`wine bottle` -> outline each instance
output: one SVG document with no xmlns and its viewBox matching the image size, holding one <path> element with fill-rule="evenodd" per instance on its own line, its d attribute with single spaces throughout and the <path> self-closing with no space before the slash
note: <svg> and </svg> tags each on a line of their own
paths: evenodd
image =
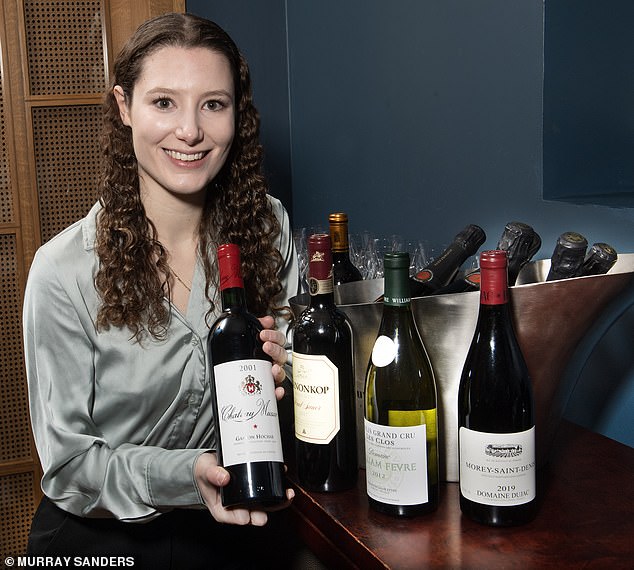
<svg viewBox="0 0 634 570">
<path fill-rule="evenodd" d="M 358 281 L 362 280 L 362 276 L 358 268 L 352 263 L 349 253 L 348 218 L 347 214 L 343 213 L 331 213 L 329 216 L 329 227 L 332 249 L 333 271 L 334 285 L 337 286 L 344 283 Z"/>
<path fill-rule="evenodd" d="M 546 280 L 549 281 L 575 277 L 579 271 L 584 260 L 588 243 L 584 236 L 576 232 L 569 231 L 564 233 L 559 236 L 551 257 L 551 265 Z"/>
<path fill-rule="evenodd" d="M 594 243 L 588 251 L 585 257 L 577 276 L 587 276 L 604 274 L 608 272 L 618 259 L 618 255 L 615 249 L 608 244 L 604 243 Z"/>
<path fill-rule="evenodd" d="M 515 285 L 519 273 L 524 266 L 528 263 L 541 247 L 542 241 L 538 233 L 529 225 L 522 222 L 513 221 L 506 224 L 497 246 L 497 249 L 506 251 L 508 264 L 507 269 L 509 286 Z"/>
<path fill-rule="evenodd" d="M 419 297 L 433 294 L 437 290 L 451 282 L 455 277 L 460 267 L 470 256 L 475 255 L 478 249 L 486 241 L 486 234 L 479 226 L 471 224 L 466 227 L 456 236 L 452 242 L 439 256 L 409 279 L 411 297 Z"/>
<path fill-rule="evenodd" d="M 409 277 L 410 297 L 419 297 L 431 295 L 438 293 L 440 289 L 448 287 L 453 282 L 461 266 L 470 256 L 474 255 L 486 239 L 486 234 L 479 226 L 471 224 L 466 227 L 456 236 L 452 242 L 442 253 L 414 275 Z M 462 292 L 471 288 L 470 283 L 456 285 L 454 289 L 449 288 L 442 292 Z M 374 301 L 383 302 L 383 294 Z"/>
<path fill-rule="evenodd" d="M 536 501 L 535 428 L 531 380 L 513 328 L 508 296 L 506 251 L 498 250 L 482 252 L 480 257 L 481 279 L 479 314 L 474 335 L 466 359 L 459 384 L 458 403 L 460 506 L 465 515 L 480 523 L 497 526 L 509 526 L 527 522 L 535 515 Z"/>
<path fill-rule="evenodd" d="M 496 249 L 506 250 L 508 258 L 508 286 L 514 285 L 520 271 L 530 260 L 541 247 L 541 238 L 530 225 L 521 222 L 510 222 L 506 224 Z M 480 289 L 480 272 L 479 268 L 455 280 L 438 290 L 433 294 L 443 294 L 476 291 Z"/>
<path fill-rule="evenodd" d="M 370 506 L 378 511 L 397 516 L 412 516 L 433 511 L 437 508 L 439 500 L 439 476 L 437 420 L 437 397 L 434 373 L 426 350 L 420 336 L 411 310 L 408 278 L 409 268 L 409 253 L 396 252 L 384 254 L 385 280 L 383 314 L 366 375 L 364 424 L 367 492 Z"/>
<path fill-rule="evenodd" d="M 230 473 L 230 482 L 219 490 L 223 506 L 274 505 L 285 501 L 283 455 L 271 358 L 264 352 L 259 335 L 262 327 L 257 318 L 248 312 L 240 266 L 240 251 L 236 244 L 225 244 L 218 247 L 218 264 L 223 312 L 211 327 L 208 339 L 208 353 L 210 358 L 212 403 L 216 422 L 218 462 Z"/>
<path fill-rule="evenodd" d="M 312 491 L 333 492 L 351 488 L 356 484 L 358 472 L 355 407 L 355 383 L 352 327 L 347 317 L 334 303 L 331 244 L 328 234 L 314 234 L 308 240 L 310 302 L 293 326 L 292 345 L 292 358 L 297 477 L 302 486 Z"/>
</svg>

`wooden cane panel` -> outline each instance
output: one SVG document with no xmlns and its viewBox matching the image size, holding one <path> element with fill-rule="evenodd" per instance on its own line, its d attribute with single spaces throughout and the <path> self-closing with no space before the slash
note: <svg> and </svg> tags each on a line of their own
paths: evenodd
<svg viewBox="0 0 634 570">
<path fill-rule="evenodd" d="M 8 157 L 8 139 L 7 122 L 5 114 L 4 94 L 3 89 L 4 78 L 2 64 L 2 58 L 0 52 L 0 223 L 11 223 L 13 220 L 13 203 L 11 187 L 11 178 Z"/>
<path fill-rule="evenodd" d="M 104 56 L 104 35 L 102 11 L 104 0 L 83 1 L 57 0 L 25 0 L 24 5 L 24 13 L 27 42 L 29 78 L 31 95 L 53 95 L 87 93 L 102 93 L 106 85 L 106 60 Z"/>
<path fill-rule="evenodd" d="M 20 285 L 18 271 L 18 250 L 15 234 L 0 235 L 0 462 L 8 461 L 31 460 L 30 437 L 30 428 L 26 382 L 22 355 L 21 302 Z"/>
<path fill-rule="evenodd" d="M 32 472 L 7 475 L 0 477 L 0 510 L 2 521 L 0 528 L 0 552 L 4 561 L 5 556 L 19 556 L 25 554 L 31 521 L 36 508 L 35 499 L 33 492 L 34 484 Z"/>
<path fill-rule="evenodd" d="M 96 200 L 101 161 L 100 157 L 101 109 L 99 105 L 81 105 L 77 106 L 37 107 L 32 109 L 37 184 L 40 215 L 41 237 L 43 243 L 72 223 L 85 216 Z"/>
</svg>

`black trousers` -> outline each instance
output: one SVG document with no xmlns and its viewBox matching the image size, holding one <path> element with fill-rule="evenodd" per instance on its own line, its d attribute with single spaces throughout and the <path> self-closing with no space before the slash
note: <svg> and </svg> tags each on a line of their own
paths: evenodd
<svg viewBox="0 0 634 570">
<path fill-rule="evenodd" d="M 75 567 L 86 567 L 86 557 L 102 557 L 99 562 L 104 562 L 106 557 L 113 557 L 110 564 L 118 567 L 149 570 L 244 569 L 291 568 L 298 545 L 289 525 L 284 511 L 269 514 L 269 521 L 265 527 L 240 526 L 217 523 L 206 510 L 176 510 L 165 514 L 147 523 L 126 523 L 111 519 L 96 519 L 80 517 L 65 512 L 44 496 L 33 519 L 27 550 L 27 556 L 60 556 L 71 557 Z"/>
</svg>

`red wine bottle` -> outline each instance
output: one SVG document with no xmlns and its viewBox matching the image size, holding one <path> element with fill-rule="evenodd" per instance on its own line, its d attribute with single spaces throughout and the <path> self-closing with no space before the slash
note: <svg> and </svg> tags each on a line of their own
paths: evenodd
<svg viewBox="0 0 634 570">
<path fill-rule="evenodd" d="M 460 267 L 470 256 L 475 255 L 478 249 L 486 241 L 486 234 L 479 226 L 471 224 L 466 227 L 456 236 L 452 242 L 438 257 L 409 279 L 411 297 L 418 297 L 430 295 L 453 280 L 458 272 Z"/>
<path fill-rule="evenodd" d="M 218 247 L 218 262 L 223 312 L 210 329 L 208 340 L 208 353 L 210 358 L 212 403 L 216 420 L 218 462 L 230 473 L 230 482 L 220 489 L 223 506 L 274 505 L 285 501 L 283 454 L 271 358 L 264 352 L 259 334 L 263 328 L 257 318 L 248 312 L 240 266 L 240 253 L 237 244 L 226 244 Z"/>
<path fill-rule="evenodd" d="M 310 303 L 293 326 L 292 342 L 293 352 L 292 359 L 297 478 L 302 486 L 312 491 L 333 492 L 351 488 L 356 484 L 358 473 L 355 408 L 355 382 L 352 327 L 346 315 L 334 304 L 331 246 L 330 236 L 326 234 L 315 234 L 308 238 L 309 280 Z"/>
<path fill-rule="evenodd" d="M 331 213 L 329 216 L 329 227 L 332 249 L 333 271 L 333 277 L 335 286 L 345 283 L 362 280 L 362 276 L 358 268 L 352 263 L 349 253 L 348 218 L 347 214 L 343 213 Z"/>
<path fill-rule="evenodd" d="M 499 250 L 481 252 L 480 261 L 481 277 L 479 314 L 473 339 L 468 352 L 460 380 L 458 400 L 460 504 L 462 512 L 468 517 L 480 523 L 496 526 L 508 526 L 526 523 L 533 518 L 536 508 L 536 474 L 534 408 L 531 380 L 513 328 L 508 293 L 506 252 Z"/>
<path fill-rule="evenodd" d="M 582 235 L 576 232 L 569 231 L 564 233 L 559 236 L 551 257 L 551 265 L 547 276 L 546 281 L 558 280 L 577 276 L 585 257 L 588 244 L 586 238 Z"/>
<path fill-rule="evenodd" d="M 618 254 L 614 248 L 608 244 L 604 243 L 594 243 L 588 251 L 585 257 L 577 276 L 584 276 L 599 275 L 607 273 L 616 262 L 618 258 Z"/>
</svg>

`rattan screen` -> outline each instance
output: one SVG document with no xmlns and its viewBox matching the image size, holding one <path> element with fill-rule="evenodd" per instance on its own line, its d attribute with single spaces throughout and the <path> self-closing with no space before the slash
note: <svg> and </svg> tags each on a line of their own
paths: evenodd
<svg viewBox="0 0 634 570">
<path fill-rule="evenodd" d="M 40 213 L 41 238 L 43 242 L 86 214 L 95 201 L 100 168 L 100 149 L 99 140 L 101 129 L 101 109 L 99 105 L 82 105 L 69 107 L 39 107 L 32 110 L 37 184 Z"/>
<path fill-rule="evenodd" d="M 30 524 L 36 507 L 33 492 L 33 474 L 29 472 L 7 475 L 0 477 L 0 513 L 2 513 L 2 523 L 0 527 L 0 553 L 3 563 L 6 556 L 17 556 L 25 553 Z"/>
<path fill-rule="evenodd" d="M 104 91 L 106 81 L 103 44 L 104 40 L 102 21 L 103 0 L 83 1 L 75 1 L 25 0 L 24 11 L 27 40 L 30 89 L 31 95 L 44 95 L 90 93 L 100 93 Z"/>
<path fill-rule="evenodd" d="M 0 400 L 1 404 L 0 421 L 0 461 L 31 460 L 29 421 L 27 402 L 27 392 L 22 355 L 21 328 L 21 288 L 18 272 L 18 248 L 15 234 L 0 235 Z"/>
<path fill-rule="evenodd" d="M 13 221 L 13 203 L 11 189 L 11 179 L 8 158 L 8 146 L 7 123 L 5 115 L 5 111 L 3 87 L 3 78 L 2 59 L 0 56 L 0 223 L 9 223 Z"/>
</svg>

